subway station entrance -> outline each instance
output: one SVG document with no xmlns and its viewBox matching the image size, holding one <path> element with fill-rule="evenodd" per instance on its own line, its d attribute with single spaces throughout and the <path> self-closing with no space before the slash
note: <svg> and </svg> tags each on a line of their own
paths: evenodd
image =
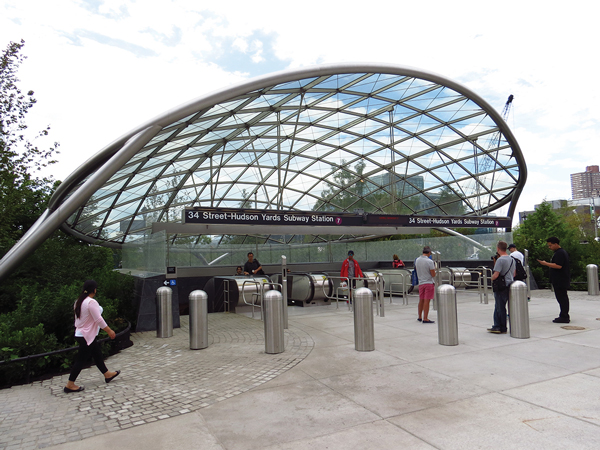
<svg viewBox="0 0 600 450">
<path fill-rule="evenodd" d="M 158 287 L 165 285 L 172 287 L 174 323 L 178 323 L 178 315 L 187 313 L 189 294 L 198 288 L 208 293 L 210 312 L 260 311 L 260 301 L 265 288 L 270 289 L 281 283 L 281 270 L 284 263 L 289 277 L 288 304 L 303 307 L 328 304 L 349 298 L 349 293 L 340 276 L 340 266 L 351 249 L 364 272 L 367 285 L 385 295 L 406 295 L 410 287 L 410 273 L 414 259 L 420 255 L 424 245 L 430 245 L 443 259 L 443 265 L 452 268 L 444 272 L 447 283 L 452 279 L 476 288 L 482 267 L 489 267 L 497 239 L 511 239 L 511 233 L 503 232 L 510 224 L 510 219 L 493 217 L 453 217 L 441 216 L 419 217 L 379 214 L 294 212 L 250 209 L 187 208 L 183 224 L 153 223 L 153 234 L 123 247 L 122 271 L 136 275 L 141 286 L 139 302 L 138 329 L 154 329 L 154 294 Z M 326 236 L 330 239 L 315 242 L 295 240 L 277 244 L 265 241 L 241 242 L 240 236 L 259 234 L 277 236 Z M 262 264 L 264 274 L 260 276 L 246 276 L 235 273 L 237 266 L 244 266 L 249 252 Z M 445 237 L 390 240 L 373 240 L 377 237 L 404 234 L 428 234 L 433 227 L 448 233 Z M 200 245 L 191 238 L 186 244 L 183 235 L 195 236 L 200 233 L 230 235 L 229 241 Z M 486 231 L 486 233 L 463 236 L 443 226 L 458 226 Z M 393 254 L 398 254 L 406 266 L 392 270 Z M 362 238 L 335 240 L 344 234 L 362 235 Z"/>
</svg>

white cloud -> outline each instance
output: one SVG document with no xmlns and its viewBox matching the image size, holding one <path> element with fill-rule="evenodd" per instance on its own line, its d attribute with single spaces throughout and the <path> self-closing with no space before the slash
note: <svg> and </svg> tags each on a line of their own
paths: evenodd
<svg viewBox="0 0 600 450">
<path fill-rule="evenodd" d="M 500 111 L 509 94 L 516 96 L 508 122 L 522 148 L 530 173 L 517 210 L 530 209 L 544 198 L 570 198 L 570 174 L 599 163 L 596 146 L 599 141 L 600 91 L 595 82 L 596 62 L 593 57 L 599 36 L 592 2 L 574 2 L 562 8 L 540 7 L 539 2 L 505 1 L 501 6 L 472 1 L 411 3 L 394 1 L 373 1 L 366 9 L 339 2 L 306 1 L 301 4 L 267 1 L 224 1 L 207 4 L 189 0 L 150 3 L 130 0 L 85 1 L 67 0 L 5 0 L 0 6 L 0 45 L 25 38 L 28 59 L 19 72 L 23 89 L 34 89 L 39 102 L 28 118 L 32 129 L 52 125 L 51 137 L 62 142 L 60 164 L 54 168 L 57 178 L 63 178 L 99 149 L 137 125 L 162 112 L 188 100 L 246 78 L 250 72 L 270 71 L 319 63 L 350 61 L 381 62 L 412 66 L 436 72 L 466 85 Z"/>
</svg>

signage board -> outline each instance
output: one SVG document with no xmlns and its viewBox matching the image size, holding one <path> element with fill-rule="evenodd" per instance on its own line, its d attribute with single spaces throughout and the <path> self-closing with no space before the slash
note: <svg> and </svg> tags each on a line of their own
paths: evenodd
<svg viewBox="0 0 600 450">
<path fill-rule="evenodd" d="M 199 224 L 248 225 L 292 225 L 296 226 L 367 227 L 379 226 L 402 227 L 415 227 L 434 228 L 438 227 L 457 228 L 471 227 L 482 228 L 507 228 L 511 226 L 511 219 L 506 217 L 442 216 L 420 215 L 397 215 L 368 213 L 364 214 L 292 211 L 232 209 L 225 208 L 186 208 L 184 212 L 184 223 Z"/>
<path fill-rule="evenodd" d="M 212 208 L 186 208 L 184 212 L 184 223 L 215 224 L 268 225 L 282 225 L 335 226 L 363 226 L 363 216 L 354 214 L 342 213 L 325 213 L 309 212 L 262 210 L 247 210 Z"/>
</svg>

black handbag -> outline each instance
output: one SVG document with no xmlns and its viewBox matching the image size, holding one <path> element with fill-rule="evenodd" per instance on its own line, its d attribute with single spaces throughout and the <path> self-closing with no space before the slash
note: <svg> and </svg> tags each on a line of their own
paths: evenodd
<svg viewBox="0 0 600 450">
<path fill-rule="evenodd" d="M 512 268 L 514 261 L 511 261 L 511 264 L 509 268 L 504 274 L 500 273 L 498 277 L 494 280 L 492 282 L 492 288 L 493 292 L 502 292 L 510 287 L 506 285 L 505 276 Z"/>
</svg>

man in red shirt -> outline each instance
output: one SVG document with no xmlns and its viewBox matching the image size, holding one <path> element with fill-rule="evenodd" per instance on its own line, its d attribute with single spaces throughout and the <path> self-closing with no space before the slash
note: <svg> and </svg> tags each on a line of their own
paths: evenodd
<svg viewBox="0 0 600 450">
<path fill-rule="evenodd" d="M 353 278 L 361 278 L 364 276 L 360 267 L 358 263 L 354 258 L 354 253 L 351 249 L 348 253 L 348 258 L 344 261 L 342 265 L 341 272 L 342 281 L 352 281 L 352 287 L 350 287 L 350 283 L 348 283 L 349 291 L 350 293 L 356 286 L 356 280 L 353 280 Z"/>
</svg>

